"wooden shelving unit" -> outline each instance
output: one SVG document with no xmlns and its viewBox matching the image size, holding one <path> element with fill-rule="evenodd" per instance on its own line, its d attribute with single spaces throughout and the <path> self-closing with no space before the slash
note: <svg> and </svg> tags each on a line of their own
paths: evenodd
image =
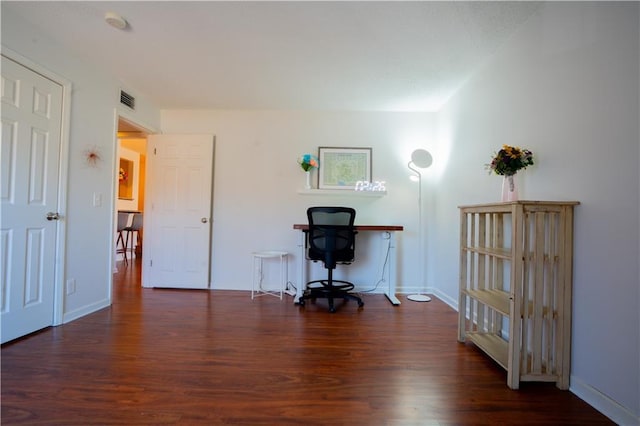
<svg viewBox="0 0 640 426">
<path fill-rule="evenodd" d="M 515 202 L 460 206 L 460 288 L 458 338 L 460 342 L 470 341 L 485 352 L 507 371 L 507 386 L 518 390 L 520 381 L 552 381 L 561 389 L 568 389 L 570 368 L 572 267 L 573 247 L 573 211 L 578 202 L 517 201 Z"/>
</svg>

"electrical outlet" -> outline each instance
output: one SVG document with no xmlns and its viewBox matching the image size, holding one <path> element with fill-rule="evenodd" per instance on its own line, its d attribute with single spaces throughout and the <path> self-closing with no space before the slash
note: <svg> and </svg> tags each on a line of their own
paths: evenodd
<svg viewBox="0 0 640 426">
<path fill-rule="evenodd" d="M 74 279 L 68 279 L 66 283 L 66 295 L 72 295 L 76 290 L 76 280 Z"/>
<path fill-rule="evenodd" d="M 94 192 L 93 195 L 93 207 L 100 207 L 102 204 L 102 194 L 100 193 Z"/>
</svg>

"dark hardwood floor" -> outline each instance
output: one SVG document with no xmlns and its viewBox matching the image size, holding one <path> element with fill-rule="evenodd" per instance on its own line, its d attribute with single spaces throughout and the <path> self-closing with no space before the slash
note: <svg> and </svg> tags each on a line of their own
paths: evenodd
<svg viewBox="0 0 640 426">
<path fill-rule="evenodd" d="M 283 301 L 270 297 L 251 300 L 249 292 L 140 289 L 139 266 L 133 262 L 115 275 L 113 306 L 62 326 L 48 329 L 2 347 L 2 424 L 109 425 L 161 424 L 318 425 L 471 425 L 539 424 L 570 425 L 611 424 L 609 420 L 569 391 L 560 391 L 552 384 L 524 383 L 518 392 L 506 387 L 506 372 L 474 347 L 456 342 L 456 312 L 436 298 L 429 303 L 404 302 L 394 308 L 383 295 L 366 295 L 362 311 L 352 302 L 339 306 L 336 314 L 327 313 L 325 300 L 297 308 L 289 296 Z"/>
</svg>

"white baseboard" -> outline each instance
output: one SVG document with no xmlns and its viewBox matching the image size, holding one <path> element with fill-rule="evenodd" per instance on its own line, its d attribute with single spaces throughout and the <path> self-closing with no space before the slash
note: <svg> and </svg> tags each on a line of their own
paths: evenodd
<svg viewBox="0 0 640 426">
<path fill-rule="evenodd" d="M 456 311 L 458 311 L 458 302 L 457 300 L 452 298 L 448 295 L 434 288 L 428 288 L 427 291 L 428 294 L 431 294 L 448 305 L 449 306 Z"/>
<path fill-rule="evenodd" d="M 63 324 L 67 323 L 84 316 L 90 314 L 99 310 L 110 306 L 110 302 L 107 298 L 103 300 L 63 314 Z"/>
<path fill-rule="evenodd" d="M 570 378 L 570 391 L 607 417 L 619 425 L 624 426 L 636 426 L 640 425 L 640 418 L 632 413 L 627 409 L 609 397 L 592 387 L 586 384 L 572 375 Z"/>
</svg>

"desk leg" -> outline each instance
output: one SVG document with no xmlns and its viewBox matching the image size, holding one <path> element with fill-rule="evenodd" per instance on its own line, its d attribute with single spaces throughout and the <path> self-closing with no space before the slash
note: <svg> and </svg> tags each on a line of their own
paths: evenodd
<svg viewBox="0 0 640 426">
<path fill-rule="evenodd" d="M 384 241 L 388 236 L 389 242 L 389 266 L 387 276 L 388 288 L 385 294 L 386 296 L 393 305 L 399 305 L 401 304 L 400 300 L 396 297 L 396 258 L 395 251 L 396 247 L 395 240 L 395 232 L 386 231 L 381 234 Z M 383 246 L 384 249 L 384 243 Z"/>
<path fill-rule="evenodd" d="M 303 294 L 307 281 L 307 264 L 305 250 L 306 252 L 306 233 L 302 231 L 300 232 L 299 253 L 300 260 L 299 263 L 299 280 L 298 284 L 296 288 L 296 294 L 294 298 L 294 303 L 298 303 L 299 299 Z"/>
</svg>

